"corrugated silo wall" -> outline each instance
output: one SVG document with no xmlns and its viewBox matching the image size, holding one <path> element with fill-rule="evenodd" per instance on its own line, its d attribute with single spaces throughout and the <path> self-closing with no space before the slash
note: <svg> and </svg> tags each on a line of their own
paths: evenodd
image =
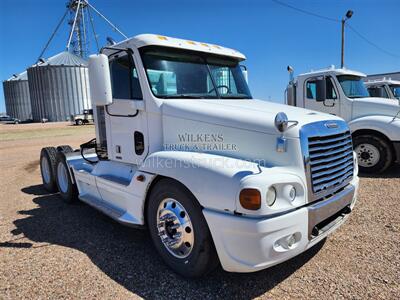
<svg viewBox="0 0 400 300">
<path fill-rule="evenodd" d="M 40 121 L 45 118 L 52 122 L 59 121 L 65 121 L 70 120 L 70 115 L 79 114 L 85 109 L 91 108 L 89 87 L 88 68 L 84 66 L 53 66 L 36 66 L 28 69 L 28 77 L 32 108 L 32 113 L 34 121 Z"/>
<path fill-rule="evenodd" d="M 30 100 L 29 85 L 27 80 L 10 80 L 6 81 L 3 81 L 3 88 L 7 114 L 22 121 L 32 119 L 31 101 Z"/>
</svg>

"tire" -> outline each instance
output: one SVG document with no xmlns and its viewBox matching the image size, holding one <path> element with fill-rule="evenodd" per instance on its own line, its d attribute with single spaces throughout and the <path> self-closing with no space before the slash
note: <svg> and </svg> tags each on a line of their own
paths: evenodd
<svg viewBox="0 0 400 300">
<path fill-rule="evenodd" d="M 392 163 L 394 158 L 392 149 L 390 144 L 384 139 L 380 137 L 372 135 L 361 135 L 354 138 L 354 148 L 357 155 L 359 167 L 360 172 L 365 173 L 380 173 L 386 170 Z"/>
<path fill-rule="evenodd" d="M 152 190 L 149 197 L 146 214 L 149 231 L 155 247 L 167 265 L 171 267 L 175 272 L 185 277 L 193 278 L 202 276 L 212 271 L 219 263 L 209 229 L 202 213 L 201 207 L 194 196 L 182 185 L 175 181 L 170 179 L 161 179 Z M 177 244 L 169 247 L 163 243 L 162 239 L 169 239 L 178 233 L 183 235 L 174 241 L 179 241 Z M 174 216 L 180 215 L 174 222 L 168 219 L 163 222 L 159 220 L 159 216 L 163 217 L 168 216 L 168 213 Z M 178 226 L 178 229 L 170 229 L 173 225 Z M 159 232 L 165 233 L 159 237 Z M 185 213 L 183 218 L 182 211 Z M 172 207 L 175 202 L 175 208 Z M 176 213 L 170 213 L 172 210 Z M 160 222 L 163 226 L 159 226 Z"/>
<path fill-rule="evenodd" d="M 79 120 L 75 120 L 75 124 L 78 125 L 83 125 L 83 120 L 81 119 L 77 119 Z"/>
<path fill-rule="evenodd" d="M 66 203 L 73 203 L 77 201 L 78 197 L 78 191 L 76 185 L 72 181 L 68 168 L 65 157 L 64 153 L 58 152 L 56 155 L 56 165 L 55 170 L 57 187 L 59 191 L 60 195 Z"/>
<path fill-rule="evenodd" d="M 52 192 L 56 192 L 57 188 L 55 174 L 56 156 L 57 152 L 55 148 L 53 147 L 44 147 L 46 148 L 42 148 L 40 155 L 40 166 L 41 174 L 43 185 L 47 191 Z"/>
<path fill-rule="evenodd" d="M 59 152 L 67 153 L 74 152 L 73 148 L 71 146 L 67 145 L 61 145 L 59 146 L 55 149 Z"/>
</svg>

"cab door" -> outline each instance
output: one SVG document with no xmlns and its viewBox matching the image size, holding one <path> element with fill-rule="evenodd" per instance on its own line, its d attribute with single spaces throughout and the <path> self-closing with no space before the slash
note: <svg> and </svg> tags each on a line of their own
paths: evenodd
<svg viewBox="0 0 400 300">
<path fill-rule="evenodd" d="M 305 102 L 305 108 L 312 110 L 323 112 L 335 115 L 340 115 L 340 104 L 339 102 L 337 88 L 331 76 L 320 76 L 311 78 L 305 81 L 304 96 Z M 321 81 L 324 81 L 324 88 L 321 89 L 320 86 Z M 323 97 L 317 97 L 317 93 L 323 93 Z"/>
<path fill-rule="evenodd" d="M 109 159 L 121 162 L 138 165 L 142 163 L 146 156 L 148 151 L 148 142 L 147 117 L 138 74 L 135 63 L 134 57 L 132 52 L 122 51 L 110 57 L 109 61 L 110 65 L 110 71 L 113 99 L 113 103 L 105 108 L 106 121 L 107 127 L 107 146 Z"/>
</svg>

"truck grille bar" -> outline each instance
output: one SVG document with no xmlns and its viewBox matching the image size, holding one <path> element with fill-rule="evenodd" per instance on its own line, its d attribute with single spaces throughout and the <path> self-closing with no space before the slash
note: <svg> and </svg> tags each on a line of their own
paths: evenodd
<svg viewBox="0 0 400 300">
<path fill-rule="evenodd" d="M 354 163 L 351 134 L 347 125 L 341 121 L 336 121 L 338 127 L 332 128 L 325 126 L 318 127 L 317 125 L 325 125 L 326 122 L 322 122 L 312 123 L 310 127 L 303 127 L 301 131 L 301 139 L 308 184 L 311 188 L 309 195 L 309 202 L 315 201 L 336 193 L 349 183 L 352 179 L 354 175 Z"/>
<path fill-rule="evenodd" d="M 353 164 L 352 141 L 350 132 L 346 130 L 346 132 L 332 136 L 327 136 L 309 137 L 309 154 L 311 169 L 311 175 L 313 192 L 316 193 L 341 183 L 347 179 L 353 177 Z"/>
</svg>

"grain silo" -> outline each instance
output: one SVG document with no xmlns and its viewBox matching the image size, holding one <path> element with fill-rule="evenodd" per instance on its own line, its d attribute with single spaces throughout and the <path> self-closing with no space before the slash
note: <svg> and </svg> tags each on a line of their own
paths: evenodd
<svg viewBox="0 0 400 300">
<path fill-rule="evenodd" d="M 10 79 L 3 81 L 3 87 L 6 109 L 7 114 L 12 117 L 16 118 L 22 121 L 24 121 L 32 119 L 31 101 L 30 100 L 29 87 L 28 83 L 27 72 L 26 71 L 17 75 L 13 75 Z"/>
<path fill-rule="evenodd" d="M 83 110 L 91 108 L 91 103 L 90 99 L 88 73 L 87 61 L 84 59 L 69 52 L 64 51 L 46 60 L 41 58 L 38 63 L 27 69 L 33 120 L 38 121 L 45 119 L 52 122 L 70 120 L 71 115 L 82 113 Z"/>
</svg>

